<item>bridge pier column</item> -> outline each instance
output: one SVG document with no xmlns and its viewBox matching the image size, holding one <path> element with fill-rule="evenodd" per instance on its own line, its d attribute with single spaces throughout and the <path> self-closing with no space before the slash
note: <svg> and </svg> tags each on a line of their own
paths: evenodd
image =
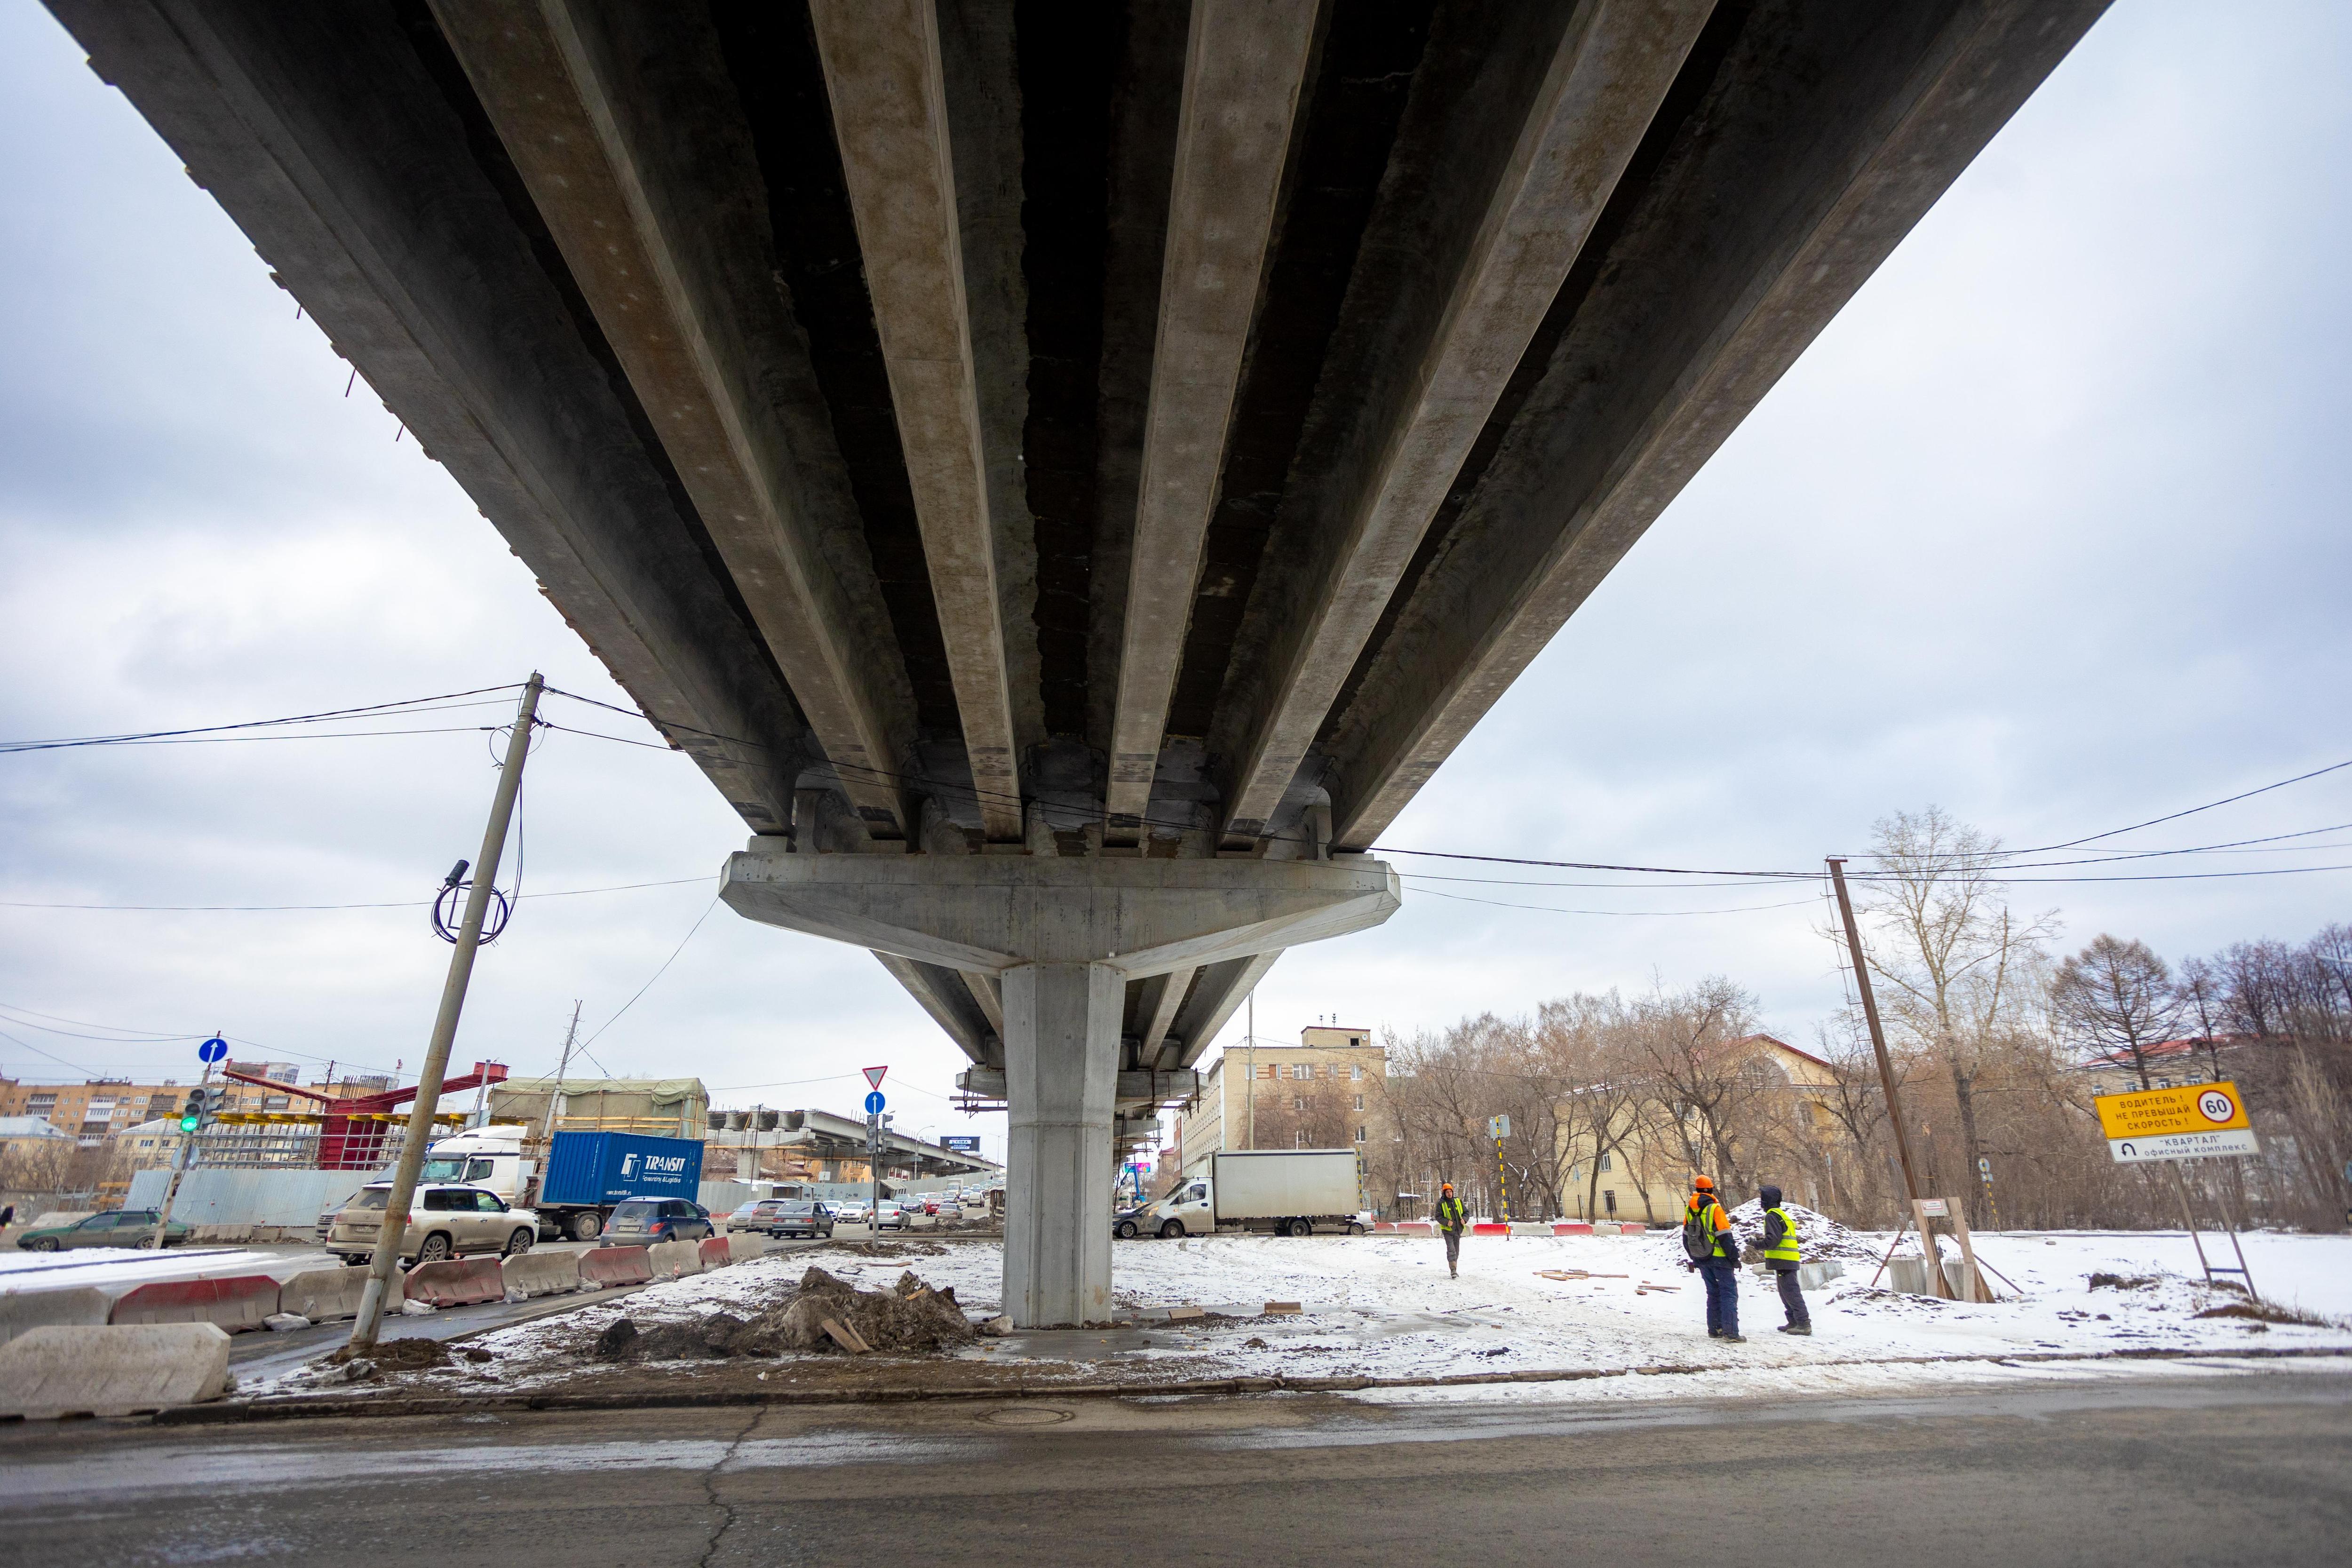
<svg viewBox="0 0 2352 1568">
<path fill-rule="evenodd" d="M 747 918 L 869 947 L 942 993 L 992 977 L 1001 994 L 1001 1028 L 956 1035 L 979 1067 L 1003 1072 L 1010 1125 L 1003 1307 L 1021 1327 L 1109 1321 L 1114 1135 L 1128 985 L 1378 925 L 1401 905 L 1397 879 L 1389 867 L 1359 856 L 1318 861 L 788 853 L 758 840 L 729 863 L 720 896 Z"/>
<path fill-rule="evenodd" d="M 1003 973 L 1004 1051 L 1009 1128 L 1003 1280 L 1003 1309 L 1023 1326 L 1103 1321 L 1111 1318 L 1111 1148 L 1125 976 L 1106 963 L 1030 963 Z"/>
</svg>

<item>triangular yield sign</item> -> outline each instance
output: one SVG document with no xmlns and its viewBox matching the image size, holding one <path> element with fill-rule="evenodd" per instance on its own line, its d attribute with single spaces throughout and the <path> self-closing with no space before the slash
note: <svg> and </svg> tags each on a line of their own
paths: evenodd
<svg viewBox="0 0 2352 1568">
<path fill-rule="evenodd" d="M 864 1074 L 872 1089 L 878 1090 L 881 1082 L 887 1070 L 887 1065 L 879 1067 L 869 1067 L 863 1069 Z"/>
</svg>

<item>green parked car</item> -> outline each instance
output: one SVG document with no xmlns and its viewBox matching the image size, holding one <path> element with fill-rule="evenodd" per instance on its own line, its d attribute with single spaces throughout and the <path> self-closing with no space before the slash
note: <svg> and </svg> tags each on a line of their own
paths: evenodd
<svg viewBox="0 0 2352 1568">
<path fill-rule="evenodd" d="M 95 1214 L 73 1225 L 32 1230 L 17 1238 L 19 1249 L 41 1251 L 104 1247 L 154 1247 L 157 1211 L 124 1211 Z M 170 1223 L 163 1239 L 164 1245 L 183 1245 L 188 1241 L 192 1228 L 177 1221 Z"/>
</svg>

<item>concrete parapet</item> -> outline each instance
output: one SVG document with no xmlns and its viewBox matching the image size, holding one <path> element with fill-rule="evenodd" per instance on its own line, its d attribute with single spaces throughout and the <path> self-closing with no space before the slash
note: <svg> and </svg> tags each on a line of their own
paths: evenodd
<svg viewBox="0 0 2352 1568">
<path fill-rule="evenodd" d="M 1591 1236 L 1596 1233 L 1593 1224 L 1583 1222 L 1556 1222 L 1549 1227 L 1553 1236 Z"/>
<path fill-rule="evenodd" d="M 571 1293 L 582 1289 L 583 1273 L 581 1256 L 573 1253 L 528 1252 L 506 1258 L 499 1267 L 505 1291 L 530 1297 Z"/>
<path fill-rule="evenodd" d="M 1826 1260 L 1801 1264 L 1798 1271 L 1800 1289 L 1815 1290 L 1822 1289 L 1832 1279 L 1843 1277 L 1845 1270 L 1843 1263 L 1836 1260 Z"/>
<path fill-rule="evenodd" d="M 265 1274 L 189 1280 L 155 1281 L 137 1286 L 115 1300 L 109 1321 L 113 1325 L 212 1324 L 230 1333 L 261 1327 L 265 1319 L 279 1310 L 280 1287 L 277 1279 Z"/>
<path fill-rule="evenodd" d="M 736 1233 L 725 1238 L 730 1260 L 738 1262 L 764 1256 L 768 1248 L 768 1237 L 755 1233 Z"/>
<path fill-rule="evenodd" d="M 1476 1222 L 1470 1226 L 1471 1234 L 1482 1236 L 1506 1236 L 1510 1234 L 1511 1228 L 1507 1224 L 1497 1222 Z"/>
<path fill-rule="evenodd" d="M 1645 1235 L 1648 1228 L 1646 1225 L 1636 1223 L 1623 1223 L 1616 1226 L 1616 1234 L 1624 1237 L 1636 1237 Z"/>
<path fill-rule="evenodd" d="M 111 1304 L 103 1292 L 93 1287 L 48 1289 L 29 1289 L 0 1294 L 0 1344 L 37 1328 L 57 1326 L 94 1327 L 107 1324 Z"/>
<path fill-rule="evenodd" d="M 600 1247 L 576 1255 L 582 1285 L 589 1289 L 647 1283 L 655 1278 L 647 1247 L 639 1246 Z"/>
<path fill-rule="evenodd" d="M 316 1322 L 356 1317 L 370 1269 L 363 1266 L 311 1269 L 292 1276 L 280 1285 L 279 1310 L 294 1313 Z"/>
<path fill-rule="evenodd" d="M 697 1244 L 698 1254 L 701 1268 L 707 1270 L 730 1266 L 735 1259 L 730 1237 L 713 1236 L 704 1238 Z"/>
<path fill-rule="evenodd" d="M 1549 1223 L 1536 1222 L 1509 1222 L 1507 1234 L 1516 1237 L 1550 1237 L 1553 1233 L 1553 1228 Z"/>
<path fill-rule="evenodd" d="M 29 1329 L 0 1347 L 0 1415 L 43 1418 L 72 1414 L 116 1415 L 221 1397 L 228 1383 L 228 1335 L 214 1323 L 186 1321 L 110 1326 L 42 1326 Z"/>
<path fill-rule="evenodd" d="M 474 1258 L 419 1264 L 407 1272 L 404 1292 L 406 1299 L 439 1308 L 503 1300 L 506 1286 L 498 1258 Z"/>
<path fill-rule="evenodd" d="M 1422 1237 L 1429 1237 L 1435 1235 L 1435 1228 L 1433 1223 L 1426 1221 L 1402 1221 L 1396 1224 L 1392 1228 L 1400 1234 Z"/>
<path fill-rule="evenodd" d="M 694 1242 L 674 1241 L 655 1244 L 646 1248 L 652 1277 L 656 1279 L 674 1278 L 703 1271 L 703 1265 L 699 1243 Z"/>
</svg>

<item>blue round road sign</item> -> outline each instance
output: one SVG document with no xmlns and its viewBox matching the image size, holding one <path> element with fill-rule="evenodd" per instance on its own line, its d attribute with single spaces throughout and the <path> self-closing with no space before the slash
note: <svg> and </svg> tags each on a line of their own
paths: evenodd
<svg viewBox="0 0 2352 1568">
<path fill-rule="evenodd" d="M 224 1039 L 214 1037 L 205 1041 L 198 1048 L 199 1060 L 208 1064 L 218 1062 L 226 1057 L 228 1047 Z"/>
<path fill-rule="evenodd" d="M 885 1098 L 879 1090 L 871 1090 L 865 1099 L 864 1105 L 866 1111 L 869 1114 L 879 1114 L 885 1108 Z"/>
</svg>

